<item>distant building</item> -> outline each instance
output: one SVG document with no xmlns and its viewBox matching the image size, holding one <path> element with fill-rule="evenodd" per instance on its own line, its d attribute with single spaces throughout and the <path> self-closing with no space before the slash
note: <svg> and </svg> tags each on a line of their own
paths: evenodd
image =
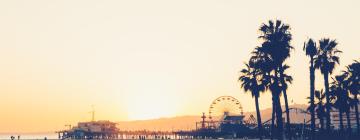
<svg viewBox="0 0 360 140">
<path fill-rule="evenodd" d="M 239 124 L 243 124 L 244 122 L 244 117 L 246 116 L 242 115 L 235 115 L 237 116 L 233 115 L 235 116 L 224 116 L 223 121 L 223 123 Z"/>
<path fill-rule="evenodd" d="M 107 121 L 102 120 L 103 121 L 78 122 L 78 126 L 73 127 L 70 129 L 57 132 L 59 134 L 59 138 L 66 139 L 64 138 L 84 139 L 94 138 L 105 139 L 112 139 L 117 138 L 119 133 L 119 129 L 116 127 L 116 123 L 112 122 L 105 120 Z"/>
</svg>

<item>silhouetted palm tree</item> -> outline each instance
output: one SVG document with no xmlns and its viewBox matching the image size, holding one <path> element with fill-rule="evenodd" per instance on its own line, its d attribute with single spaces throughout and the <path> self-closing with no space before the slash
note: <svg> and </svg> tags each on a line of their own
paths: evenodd
<svg viewBox="0 0 360 140">
<path fill-rule="evenodd" d="M 280 80 L 282 93 L 283 93 L 285 105 L 286 116 L 287 120 L 286 125 L 288 132 L 288 136 L 290 140 L 292 136 L 291 134 L 290 121 L 290 119 L 289 110 L 287 94 L 288 84 L 286 83 L 292 84 L 292 80 L 293 80 L 291 76 L 286 74 L 285 75 L 285 71 L 291 67 L 285 64 L 280 67 L 279 68 Z"/>
<path fill-rule="evenodd" d="M 241 81 L 241 86 L 244 90 L 246 92 L 250 91 L 252 95 L 255 99 L 255 101 L 257 117 L 258 130 L 259 138 L 262 139 L 262 130 L 263 132 L 262 125 L 261 116 L 260 112 L 258 99 L 260 95 L 260 92 L 263 92 L 265 89 L 265 87 L 261 79 L 262 74 L 260 69 L 255 69 L 253 64 L 251 63 L 247 64 L 245 64 L 246 66 L 246 68 L 241 70 L 241 75 L 239 78 L 240 83 Z"/>
<path fill-rule="evenodd" d="M 325 103 L 324 98 L 325 100 L 325 93 L 324 95 L 323 90 L 316 90 L 315 93 L 315 99 L 317 100 L 314 100 L 314 107 L 316 114 L 317 118 L 319 119 L 320 127 L 321 130 L 324 130 L 324 119 L 326 114 L 325 111 Z"/>
<path fill-rule="evenodd" d="M 351 132 L 350 107 L 351 97 L 350 99 L 347 87 L 348 89 L 348 82 L 346 79 L 346 75 L 344 74 L 340 74 L 342 75 L 335 76 L 335 78 L 333 78 L 333 82 L 331 84 L 330 91 L 329 91 L 331 96 L 334 96 L 336 99 L 335 104 L 338 109 L 339 109 L 339 113 L 341 116 L 339 116 L 341 120 L 340 121 L 340 126 L 341 132 L 343 129 L 342 118 L 342 112 L 345 112 L 346 116 L 347 124 L 347 128 L 349 135 Z"/>
<path fill-rule="evenodd" d="M 348 84 L 347 87 L 351 95 L 352 94 L 354 96 L 351 103 L 351 107 L 353 107 L 355 108 L 355 112 L 357 128 L 358 133 L 360 133 L 359 113 L 358 109 L 359 99 L 358 101 L 358 96 L 360 92 L 360 62 L 358 61 L 353 61 L 355 62 L 351 64 L 346 67 L 346 71 L 343 71 L 346 76 L 348 82 L 346 83 Z"/>
<path fill-rule="evenodd" d="M 273 67 L 273 62 L 268 54 L 264 53 L 263 48 L 258 46 L 257 46 L 253 52 L 251 53 L 253 54 L 251 57 L 249 62 L 252 63 L 255 68 L 261 70 L 263 75 L 262 76 L 262 82 L 265 86 L 265 90 L 269 90 L 269 86 L 271 82 L 272 77 L 271 74 L 270 74 L 274 66 Z M 274 118 L 275 120 L 275 113 L 276 107 L 274 102 L 272 102 L 272 108 L 271 127 L 270 129 L 271 133 L 271 138 L 272 140 L 275 133 L 274 129 L 275 127 Z M 272 97 L 273 100 L 274 98 L 274 91 L 271 91 Z"/>
<path fill-rule="evenodd" d="M 282 139 L 282 131 L 281 131 L 283 127 L 282 122 L 282 113 L 280 101 L 279 97 L 281 92 L 280 82 L 279 82 L 278 78 L 271 74 L 271 68 L 269 72 L 268 66 L 272 66 L 272 61 L 267 61 L 267 59 L 262 58 L 254 60 L 255 56 L 254 55 L 252 63 L 253 62 L 255 62 L 255 66 L 259 68 L 263 73 L 262 78 L 262 82 L 265 86 L 265 90 L 270 90 L 272 97 L 272 109 L 271 128 L 271 139 L 273 139 L 273 136 L 277 136 L 277 139 Z M 275 125 L 274 120 L 276 117 L 276 129 L 275 130 L 274 123 Z M 279 122 L 279 118 L 281 118 L 281 122 Z M 281 129 L 280 131 L 278 130 Z"/>
<path fill-rule="evenodd" d="M 280 100 L 281 89 L 280 82 L 277 77 L 270 75 L 269 75 L 267 79 L 269 79 L 266 81 L 270 81 L 268 83 L 268 87 L 270 90 L 272 94 L 272 101 L 274 108 L 275 116 L 276 120 L 277 128 L 275 132 L 277 139 L 283 139 L 283 127 L 282 112 Z"/>
<path fill-rule="evenodd" d="M 281 22 L 279 19 L 274 22 L 270 20 L 267 24 L 262 24 L 259 30 L 262 34 L 258 37 L 263 40 L 263 42 L 260 51 L 269 56 L 273 63 L 272 69 L 274 70 L 273 74 L 272 74 L 275 78 L 271 85 L 271 90 L 275 92 L 273 92 L 273 98 L 275 102 L 276 108 L 277 123 L 278 127 L 279 134 L 278 138 L 282 140 L 282 130 L 283 132 L 282 123 L 282 114 L 280 100 L 279 100 L 281 92 L 283 92 L 285 102 L 287 125 L 287 129 L 290 135 L 290 120 L 288 102 L 287 97 L 286 88 L 281 87 L 286 84 L 284 78 L 283 70 L 281 69 L 285 60 L 290 56 L 290 52 L 293 48 L 290 44 L 292 37 L 290 31 L 290 26 Z"/>
<path fill-rule="evenodd" d="M 333 107 L 337 109 L 339 114 L 339 127 L 341 132 L 343 132 L 344 128 L 343 121 L 343 115 L 342 115 L 345 111 L 346 109 L 345 104 L 347 103 L 345 95 L 347 93 L 344 93 L 344 90 L 339 83 L 343 81 L 338 81 L 334 79 L 333 78 L 333 82 L 331 84 L 329 92 L 330 94 L 330 99 L 332 103 Z"/>
<path fill-rule="evenodd" d="M 315 129 L 315 120 L 314 103 L 315 85 L 315 73 L 314 60 L 317 54 L 318 50 L 316 46 L 316 42 L 311 39 L 308 40 L 308 41 L 304 43 L 304 47 L 303 50 L 305 51 L 306 55 L 310 57 L 310 68 L 309 66 L 310 74 L 310 106 L 309 110 L 311 115 L 311 135 L 312 139 L 314 139 Z"/>
<path fill-rule="evenodd" d="M 338 43 L 334 40 L 331 40 L 327 38 L 324 39 L 319 40 L 319 49 L 317 58 L 315 60 L 315 67 L 320 69 L 320 70 L 324 77 L 325 92 L 326 100 L 326 106 L 325 104 L 326 110 L 326 126 L 327 130 L 330 130 L 330 124 L 331 120 L 330 115 L 331 105 L 330 107 L 329 87 L 329 75 L 332 74 L 336 64 L 339 64 L 339 58 L 336 54 L 341 52 L 336 47 Z"/>
</svg>

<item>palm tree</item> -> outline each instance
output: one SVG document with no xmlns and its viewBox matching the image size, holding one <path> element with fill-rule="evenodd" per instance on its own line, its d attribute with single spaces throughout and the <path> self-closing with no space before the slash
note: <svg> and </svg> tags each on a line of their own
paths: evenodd
<svg viewBox="0 0 360 140">
<path fill-rule="evenodd" d="M 336 97 L 336 101 L 335 104 L 336 106 L 339 110 L 340 124 L 341 131 L 343 130 L 342 117 L 342 112 L 345 112 L 346 116 L 347 124 L 347 129 L 349 134 L 351 133 L 350 106 L 351 99 L 349 96 L 347 87 L 348 83 L 347 79 L 346 78 L 347 75 L 343 74 L 341 75 L 335 76 L 335 78 L 333 78 L 333 82 L 330 84 L 332 84 L 330 88 L 330 96 L 332 96 Z"/>
<path fill-rule="evenodd" d="M 352 94 L 354 96 L 351 103 L 351 107 L 353 107 L 355 108 L 355 112 L 357 128 L 358 133 L 360 133 L 359 113 L 358 109 L 359 99 L 358 101 L 358 96 L 360 93 L 360 62 L 358 61 L 353 61 L 355 62 L 351 64 L 346 67 L 346 71 L 343 71 L 344 75 L 346 75 L 348 83 L 347 87 L 351 95 Z"/>
<path fill-rule="evenodd" d="M 325 93 L 324 95 L 323 90 L 316 90 L 314 94 L 315 94 L 315 99 L 317 100 L 314 100 L 314 109 L 316 113 L 317 118 L 319 119 L 320 127 L 321 130 L 324 130 L 324 118 L 326 113 L 325 112 L 325 103 L 324 101 L 325 97 Z"/>
<path fill-rule="evenodd" d="M 273 91 L 269 88 L 271 84 L 272 79 L 274 79 L 272 75 L 270 74 L 274 66 L 272 65 L 274 64 L 269 55 L 263 52 L 265 52 L 263 49 L 265 48 L 257 46 L 253 52 L 249 62 L 256 68 L 254 69 L 258 69 L 262 71 L 262 82 L 265 87 L 265 90 L 269 90 L 270 89 L 272 97 L 272 108 L 271 127 L 271 138 L 272 140 L 275 133 L 275 123 L 274 123 L 276 107 L 274 100 L 275 91 Z"/>
<path fill-rule="evenodd" d="M 246 92 L 250 91 L 252 95 L 255 99 L 255 103 L 257 116 L 258 132 L 258 135 L 261 140 L 262 138 L 262 125 L 261 116 L 260 112 L 258 99 L 260 95 L 260 92 L 263 92 L 265 89 L 265 87 L 261 80 L 261 73 L 260 69 L 255 69 L 253 64 L 251 63 L 247 64 L 245 64 L 246 66 L 246 68 L 241 70 L 241 75 L 239 78 L 240 83 L 241 81 L 241 86 L 244 90 Z"/>
<path fill-rule="evenodd" d="M 277 77 L 269 75 L 267 82 L 268 81 L 270 81 L 266 84 L 268 84 L 268 88 L 269 88 L 272 94 L 272 101 L 274 109 L 273 111 L 276 119 L 277 128 L 275 132 L 276 135 L 278 140 L 282 140 L 283 138 L 283 127 L 282 112 L 280 100 L 281 88 L 280 82 Z"/>
<path fill-rule="evenodd" d="M 271 126 L 270 128 L 271 132 L 271 139 L 273 139 L 274 135 L 278 135 L 279 134 L 274 134 L 279 131 L 275 131 L 275 122 L 274 124 L 275 117 L 275 113 L 277 110 L 277 106 L 275 102 L 274 103 L 275 93 L 276 93 L 270 86 L 273 82 L 275 78 L 271 74 L 271 73 L 273 70 L 274 62 L 270 57 L 268 53 L 265 53 L 264 47 L 257 46 L 253 52 L 251 53 L 253 54 L 250 59 L 256 69 L 260 69 L 261 70 L 263 74 L 262 76 L 263 78 L 262 82 L 265 86 L 266 91 L 267 90 L 271 89 L 270 90 L 272 97 L 272 107 Z M 280 124 L 281 126 L 283 125 L 281 124 Z"/>
<path fill-rule="evenodd" d="M 347 124 L 347 130 L 349 134 L 350 135 L 352 131 L 351 125 L 350 114 L 350 107 L 352 100 L 349 95 L 348 85 L 349 85 L 348 81 L 345 74 L 341 74 L 343 75 L 339 75 L 335 78 L 340 88 L 341 89 L 339 93 L 342 93 L 344 99 L 343 103 L 344 111 L 346 116 Z"/>
<path fill-rule="evenodd" d="M 271 74 L 271 67 L 274 63 L 270 60 L 269 62 L 267 58 L 262 56 L 259 59 L 256 55 L 252 57 L 252 62 L 254 62 L 255 66 L 263 72 L 262 77 L 262 82 L 265 86 L 265 90 L 270 90 L 272 97 L 272 110 L 271 131 L 271 139 L 273 139 L 273 136 L 277 136 L 277 139 L 283 139 L 282 128 L 283 130 L 282 117 L 282 113 L 280 101 L 279 97 L 281 92 L 280 82 L 279 82 L 278 78 Z M 276 130 L 275 128 L 274 121 L 276 117 Z"/>
<path fill-rule="evenodd" d="M 304 47 L 303 50 L 305 51 L 306 55 L 310 57 L 310 68 L 309 66 L 310 72 L 310 108 L 309 108 L 311 116 L 311 135 L 312 139 L 314 139 L 315 129 L 315 120 L 314 103 L 315 85 L 315 73 L 314 60 L 316 56 L 318 51 L 316 45 L 316 43 L 311 39 L 308 40 L 308 41 L 304 43 Z"/>
<path fill-rule="evenodd" d="M 290 26 L 281 22 L 279 19 L 274 22 L 270 20 L 267 24 L 262 24 L 259 30 L 262 34 L 258 37 L 263 40 L 262 46 L 261 47 L 261 51 L 265 54 L 267 54 L 274 64 L 272 69 L 275 70 L 273 74 L 275 78 L 271 85 L 273 91 L 275 91 L 274 99 L 276 107 L 277 112 L 276 117 L 277 115 L 277 121 L 279 134 L 282 135 L 282 115 L 280 100 L 279 102 L 278 99 L 282 92 L 284 96 L 286 112 L 286 118 L 287 120 L 286 125 L 289 135 L 290 133 L 290 120 L 288 103 L 286 89 L 284 86 L 286 84 L 284 78 L 283 70 L 281 69 L 285 60 L 290 56 L 290 52 L 293 48 L 290 44 L 292 37 L 291 33 L 289 32 Z M 279 90 L 275 88 L 281 89 Z M 291 135 L 289 138 L 291 139 Z"/>
<path fill-rule="evenodd" d="M 334 79 L 333 80 L 332 85 L 330 87 L 330 99 L 332 102 L 333 107 L 334 107 L 338 110 L 339 120 L 339 127 L 341 132 L 343 132 L 344 128 L 343 121 L 343 114 L 346 109 L 345 107 L 346 101 L 346 97 L 344 97 L 345 93 L 344 95 L 343 89 L 340 84 L 341 81 Z"/>
<path fill-rule="evenodd" d="M 336 40 L 331 40 L 327 38 L 319 40 L 319 48 L 318 55 L 315 60 L 315 68 L 319 68 L 324 77 L 325 92 L 326 102 L 326 106 L 325 104 L 326 110 L 326 126 L 327 130 L 330 130 L 330 124 L 331 120 L 330 115 L 331 106 L 330 105 L 329 86 L 329 74 L 332 74 L 336 64 L 339 64 L 339 57 L 336 55 L 341 52 L 336 48 L 337 44 Z"/>
<path fill-rule="evenodd" d="M 292 78 L 290 75 L 285 74 L 285 71 L 291 67 L 285 64 L 280 67 L 279 66 L 280 79 L 281 89 L 284 97 L 285 107 L 287 121 L 286 124 L 289 139 L 291 139 L 292 135 L 291 134 L 290 121 L 289 108 L 288 103 L 287 92 L 288 85 L 287 83 L 291 84 L 293 79 Z"/>
</svg>

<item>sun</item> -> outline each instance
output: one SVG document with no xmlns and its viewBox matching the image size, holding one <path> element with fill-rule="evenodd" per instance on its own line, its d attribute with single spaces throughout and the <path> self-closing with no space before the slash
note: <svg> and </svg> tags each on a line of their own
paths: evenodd
<svg viewBox="0 0 360 140">
<path fill-rule="evenodd" d="M 176 115 L 177 106 L 175 102 L 171 101 L 170 98 L 166 99 L 167 98 L 162 98 L 162 96 L 158 96 L 151 94 L 153 95 L 145 95 L 137 98 L 133 100 L 133 102 L 128 103 L 127 108 L 128 119 L 131 120 L 141 120 L 154 119 L 163 117 L 167 117 Z"/>
<path fill-rule="evenodd" d="M 126 99 L 125 108 L 127 112 L 127 116 L 128 120 L 141 120 L 154 119 L 158 118 L 176 116 L 182 103 L 179 100 L 179 95 L 170 90 L 170 86 L 167 86 L 166 83 L 162 83 L 148 82 L 152 84 L 142 84 L 141 88 L 134 88 L 127 94 Z"/>
<path fill-rule="evenodd" d="M 124 101 L 123 105 L 127 115 L 128 120 L 141 120 L 158 118 L 176 116 L 180 112 L 179 109 L 181 109 L 184 99 L 182 95 L 182 90 L 179 90 L 179 85 L 183 85 L 177 79 L 171 76 L 167 73 L 160 72 L 162 67 L 155 67 L 151 65 L 147 66 L 138 66 L 136 65 L 137 70 L 130 71 L 121 79 L 126 82 L 121 82 L 121 86 L 126 88 L 122 89 L 122 95 L 120 98 Z M 143 67 L 147 68 L 145 72 L 143 69 Z"/>
</svg>

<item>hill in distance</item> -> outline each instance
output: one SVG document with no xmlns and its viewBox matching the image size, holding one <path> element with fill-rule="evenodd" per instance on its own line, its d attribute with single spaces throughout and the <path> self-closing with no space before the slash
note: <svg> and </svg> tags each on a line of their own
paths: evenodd
<svg viewBox="0 0 360 140">
<path fill-rule="evenodd" d="M 196 115 L 192 116 L 180 116 L 167 118 L 163 118 L 146 120 L 124 121 L 118 122 L 118 127 L 122 130 L 141 130 L 162 131 L 168 131 L 187 130 L 191 130 L 196 128 L 196 122 L 200 122 L 202 120 L 201 116 L 197 116 Z M 304 114 L 299 112 L 294 111 L 290 111 L 290 116 L 292 124 L 293 123 L 302 123 L 304 120 Z M 261 110 L 262 119 L 263 123 L 271 118 L 272 110 L 271 108 L 269 108 Z M 308 105 L 300 104 L 294 104 L 289 106 L 291 107 L 289 108 L 298 108 L 306 110 L 307 106 Z M 252 114 L 255 118 L 256 116 L 256 112 L 244 112 L 245 118 L 246 120 Z M 308 114 L 305 119 L 309 120 L 310 116 Z M 284 111 L 285 107 L 283 107 Z"/>
</svg>

